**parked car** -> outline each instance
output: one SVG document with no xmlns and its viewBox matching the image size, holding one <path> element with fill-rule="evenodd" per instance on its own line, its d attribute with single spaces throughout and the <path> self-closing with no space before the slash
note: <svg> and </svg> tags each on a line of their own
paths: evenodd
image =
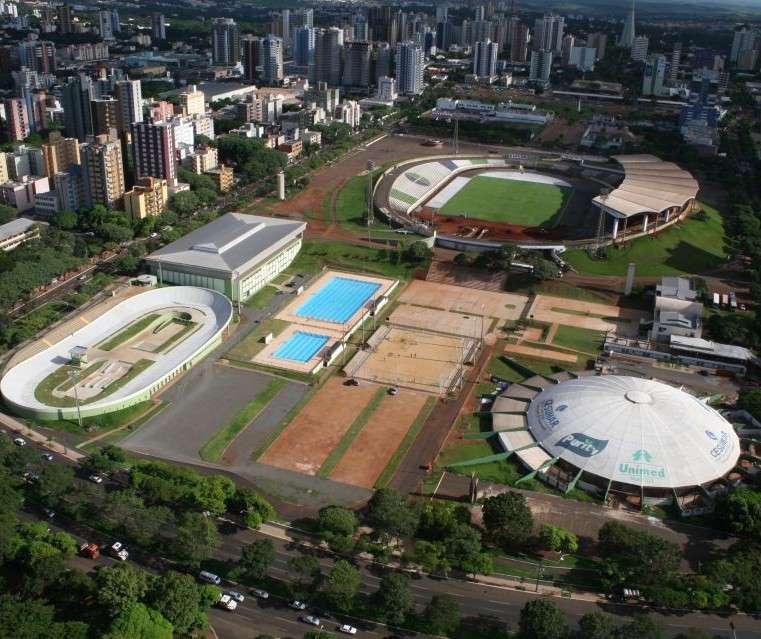
<svg viewBox="0 0 761 639">
<path fill-rule="evenodd" d="M 389 387 L 388 394 L 393 396 L 398 394 L 399 390 L 399 388 L 395 386 L 390 388 Z"/>
<path fill-rule="evenodd" d="M 338 630 L 343 633 L 353 635 L 357 634 L 357 628 L 352 626 L 348 624 L 344 624 L 340 626 L 339 626 Z"/>
<path fill-rule="evenodd" d="M 42 507 L 42 512 L 47 518 L 51 518 L 55 517 L 55 512 L 51 509 L 47 507 Z"/>
<path fill-rule="evenodd" d="M 245 598 L 243 594 L 237 591 L 230 591 L 226 593 L 228 595 L 234 599 L 239 603 L 243 602 Z"/>
<path fill-rule="evenodd" d="M 53 455 L 50 453 L 42 453 L 41 456 L 42 460 L 45 461 L 53 461 Z"/>
<path fill-rule="evenodd" d="M 14 439 L 14 443 L 18 446 L 25 446 L 27 443 L 25 439 L 21 437 L 18 437 Z"/>
<path fill-rule="evenodd" d="M 302 619 L 305 623 L 316 626 L 320 626 L 321 622 L 321 620 L 317 617 L 313 615 L 305 615 Z"/>
<path fill-rule="evenodd" d="M 218 607 L 230 611 L 236 610 L 238 603 L 235 599 L 228 594 L 225 594 L 220 597 L 218 604 Z"/>
<path fill-rule="evenodd" d="M 129 553 L 125 546 L 121 542 L 117 541 L 110 548 L 111 555 L 116 558 L 122 561 L 126 561 L 129 557 Z"/>
<path fill-rule="evenodd" d="M 262 599 L 268 599 L 269 597 L 269 593 L 262 589 L 254 588 L 252 589 L 251 589 L 250 593 L 255 596 Z"/>
<path fill-rule="evenodd" d="M 288 605 L 292 608 L 298 610 L 305 610 L 307 607 L 307 603 L 296 600 L 289 600 Z"/>
<path fill-rule="evenodd" d="M 98 484 L 102 483 L 103 479 L 100 475 L 95 474 L 91 474 L 88 478 L 88 480 L 94 483 Z"/>
<path fill-rule="evenodd" d="M 349 378 L 345 383 L 346 386 L 359 386 L 360 384 L 359 380 L 358 380 L 354 378 Z"/>
</svg>

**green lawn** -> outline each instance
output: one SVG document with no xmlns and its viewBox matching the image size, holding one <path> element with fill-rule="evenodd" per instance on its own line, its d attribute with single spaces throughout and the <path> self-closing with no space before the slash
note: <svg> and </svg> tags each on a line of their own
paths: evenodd
<svg viewBox="0 0 761 639">
<path fill-rule="evenodd" d="M 591 355 L 596 355 L 601 352 L 604 337 L 602 332 L 594 330 L 564 325 L 559 325 L 553 341 L 553 345 L 561 346 Z"/>
<path fill-rule="evenodd" d="M 469 218 L 529 226 L 552 226 L 553 220 L 562 210 L 572 193 L 572 189 L 545 184 L 539 184 L 514 180 L 476 176 L 469 181 L 465 186 L 440 209 L 441 214 L 456 215 L 464 214 Z"/>
<path fill-rule="evenodd" d="M 378 275 L 401 279 L 410 279 L 414 271 L 426 265 L 421 262 L 411 263 L 396 258 L 395 248 L 381 249 L 347 244 L 343 242 L 318 240 L 305 240 L 301 251 L 292 264 L 291 270 L 296 272 L 317 273 L 325 267 L 339 267 L 349 270 L 374 273 Z"/>
<path fill-rule="evenodd" d="M 101 350 L 108 351 L 112 350 L 134 337 L 147 328 L 157 319 L 159 318 L 159 314 L 151 314 L 140 319 L 124 329 L 110 339 L 98 346 Z"/>
<path fill-rule="evenodd" d="M 563 259 L 577 271 L 584 274 L 622 276 L 626 275 L 629 263 L 636 263 L 636 275 L 653 277 L 666 275 L 697 274 L 717 268 L 725 260 L 724 235 L 724 221 L 720 214 L 714 209 L 702 203 L 701 207 L 707 215 L 707 220 L 687 219 L 680 228 L 672 227 L 660 234 L 657 238 L 650 236 L 627 242 L 626 246 L 620 249 L 609 247 L 607 259 L 599 260 L 592 260 L 586 251 L 568 251 L 563 253 Z"/>
</svg>

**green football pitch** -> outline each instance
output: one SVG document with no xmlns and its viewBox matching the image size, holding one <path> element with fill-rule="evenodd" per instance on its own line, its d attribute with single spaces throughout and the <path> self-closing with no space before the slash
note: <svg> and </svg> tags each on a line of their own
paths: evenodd
<svg viewBox="0 0 761 639">
<path fill-rule="evenodd" d="M 440 214 L 455 216 L 463 215 L 467 218 L 471 218 L 529 227 L 552 226 L 573 192 L 572 188 L 514 180 L 479 176 L 475 176 L 456 194 L 439 209 Z"/>
</svg>

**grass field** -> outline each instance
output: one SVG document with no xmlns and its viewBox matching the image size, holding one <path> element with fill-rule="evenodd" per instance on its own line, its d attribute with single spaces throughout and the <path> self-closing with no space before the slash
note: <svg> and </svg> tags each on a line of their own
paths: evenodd
<svg viewBox="0 0 761 639">
<path fill-rule="evenodd" d="M 715 209 L 701 203 L 701 207 L 707 216 L 707 220 L 689 219 L 682 223 L 681 228 L 671 227 L 656 237 L 650 236 L 627 242 L 625 247 L 619 249 L 609 248 L 607 258 L 602 260 L 592 260 L 586 251 L 565 251 L 562 258 L 577 271 L 584 274 L 618 276 L 625 276 L 630 262 L 636 263 L 636 276 L 654 276 L 694 274 L 716 269 L 724 260 L 725 255 L 724 238 L 724 220 Z"/>
<path fill-rule="evenodd" d="M 551 226 L 572 193 L 572 189 L 551 185 L 480 176 L 475 176 L 439 210 L 444 215 L 459 215 L 464 214 L 469 218 L 534 227 Z"/>
</svg>

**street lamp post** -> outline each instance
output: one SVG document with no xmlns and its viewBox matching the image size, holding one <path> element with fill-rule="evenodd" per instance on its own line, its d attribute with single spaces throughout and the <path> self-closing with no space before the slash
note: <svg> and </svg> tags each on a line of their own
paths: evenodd
<svg viewBox="0 0 761 639">
<path fill-rule="evenodd" d="M 484 344 L 484 313 L 485 305 L 481 303 L 481 347 L 483 350 Z"/>
<path fill-rule="evenodd" d="M 231 294 L 236 286 L 237 288 L 236 296 L 237 306 L 237 310 L 239 317 L 239 322 L 241 315 L 241 300 L 240 302 L 241 294 L 241 284 L 239 278 L 239 272 L 237 271 L 233 271 L 233 275 L 235 282 L 231 287 Z"/>
<path fill-rule="evenodd" d="M 74 391 L 77 411 L 78 419 L 78 423 L 81 430 L 84 430 L 82 421 L 80 401 L 78 395 L 76 377 L 77 379 L 77 371 L 69 371 L 68 374 L 69 378 L 74 382 Z"/>
<path fill-rule="evenodd" d="M 540 561 L 537 565 L 537 571 L 536 584 L 535 591 L 538 592 L 538 588 L 540 579 L 541 576 L 544 571 L 544 567 Z"/>
</svg>

